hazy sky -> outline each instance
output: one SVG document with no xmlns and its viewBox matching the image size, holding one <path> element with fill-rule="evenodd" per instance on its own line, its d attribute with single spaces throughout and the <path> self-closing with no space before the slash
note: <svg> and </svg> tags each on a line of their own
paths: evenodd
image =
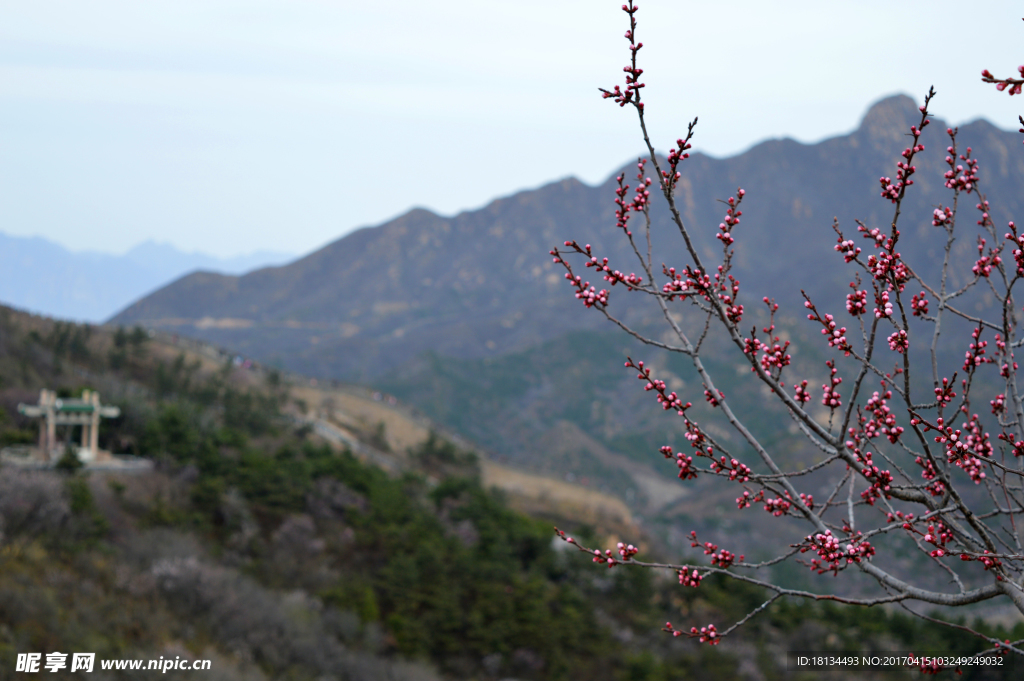
<svg viewBox="0 0 1024 681">
<path fill-rule="evenodd" d="M 0 232 L 43 236 L 70 247 L 122 252 L 146 238 L 168 241 L 181 248 L 228 256 L 263 248 L 301 254 L 360 226 L 377 224 L 418 205 L 447 215 L 569 175 L 596 183 L 641 151 L 633 114 L 599 98 L 597 88 L 621 83 L 627 55 L 621 0 L 279 1 L 0 0 Z M 982 68 L 1010 76 L 1024 60 L 1024 9 L 1012 2 L 811 2 L 642 0 L 638 17 L 651 132 L 663 150 L 699 115 L 696 148 L 718 156 L 734 154 L 766 138 L 787 136 L 808 142 L 851 131 L 872 101 L 900 91 L 919 99 L 931 84 L 939 91 L 932 110 L 955 124 L 981 117 L 1013 129 L 1024 102 L 979 83 Z"/>
</svg>

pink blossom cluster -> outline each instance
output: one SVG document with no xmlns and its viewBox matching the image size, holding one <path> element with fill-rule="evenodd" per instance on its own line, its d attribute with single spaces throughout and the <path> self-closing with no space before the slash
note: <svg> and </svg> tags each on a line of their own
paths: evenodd
<svg viewBox="0 0 1024 681">
<path fill-rule="evenodd" d="M 650 197 L 650 188 L 652 181 L 650 177 L 645 177 L 644 171 L 648 159 L 640 158 L 637 163 L 637 174 L 636 178 L 638 182 L 632 202 L 631 207 L 634 212 L 643 212 L 647 210 L 648 204 Z"/>
<path fill-rule="evenodd" d="M 737 209 L 740 202 L 745 194 L 745 190 L 741 188 L 738 191 L 739 201 L 734 197 L 729 197 L 727 202 L 728 208 L 724 220 L 719 226 L 719 230 L 716 234 L 716 238 L 720 240 L 726 247 L 731 246 L 735 240 L 731 235 L 731 231 L 740 221 L 741 211 Z"/>
<path fill-rule="evenodd" d="M 643 47 L 643 43 L 635 41 L 636 20 L 634 16 L 639 7 L 633 4 L 633 0 L 629 0 L 628 4 L 622 6 L 623 11 L 630 16 L 630 29 L 626 31 L 625 38 L 629 41 L 632 58 L 630 64 L 623 68 L 626 75 L 625 91 L 616 85 L 612 91 L 600 89 L 604 98 L 611 98 L 622 107 L 631 102 L 642 111 L 644 105 L 640 100 L 639 90 L 646 86 L 638 80 L 644 71 L 636 66 L 636 53 Z"/>
<path fill-rule="evenodd" d="M 933 210 L 933 214 L 932 225 L 938 227 L 952 226 L 954 216 L 952 208 L 939 206 L 939 207 Z"/>
<path fill-rule="evenodd" d="M 902 199 L 907 187 L 911 186 L 915 182 L 910 178 L 916 171 L 916 166 L 911 165 L 914 155 L 919 152 L 924 150 L 924 145 L 918 142 L 921 134 L 921 130 L 929 124 L 929 120 L 925 117 L 921 123 L 921 127 L 911 125 L 911 133 L 913 137 L 913 145 L 902 152 L 904 160 L 897 163 L 897 179 L 895 183 L 888 177 L 880 177 L 880 182 L 882 189 L 881 196 L 895 203 Z M 926 113 L 925 107 L 921 107 L 922 113 Z"/>
<path fill-rule="evenodd" d="M 612 568 L 621 563 L 630 561 L 634 555 L 638 554 L 638 549 L 631 544 L 626 544 L 620 541 L 615 549 L 620 558 L 615 558 L 615 554 L 609 549 L 602 552 L 598 549 L 593 549 L 593 562 L 607 565 L 607 567 Z"/>
<path fill-rule="evenodd" d="M 675 461 L 679 469 L 678 477 L 683 480 L 694 479 L 698 476 L 698 471 L 693 465 L 693 457 L 684 454 L 680 452 L 673 453 L 672 447 L 665 445 L 660 448 L 661 453 L 667 458 Z"/>
<path fill-rule="evenodd" d="M 888 404 L 888 400 L 892 398 L 892 390 L 887 390 L 883 395 L 876 390 L 866 403 L 866 410 L 872 415 L 872 419 L 864 423 L 865 434 L 868 439 L 872 439 L 878 435 L 884 436 L 894 445 L 904 431 L 903 427 L 897 425 L 895 416 Z"/>
<path fill-rule="evenodd" d="M 788 492 L 782 497 L 771 498 L 764 501 L 764 510 L 775 517 L 780 517 L 788 513 L 792 505 Z"/>
<path fill-rule="evenodd" d="M 967 422 L 962 424 L 963 430 L 967 433 L 966 442 L 970 450 L 982 457 L 989 457 L 993 455 L 994 449 L 990 441 L 990 434 L 982 430 L 980 422 L 980 418 L 978 414 L 972 414 L 971 419 Z"/>
<path fill-rule="evenodd" d="M 768 327 L 763 327 L 762 331 L 767 334 L 772 345 L 765 343 L 755 336 L 744 338 L 744 354 L 752 359 L 759 352 L 764 352 L 759 359 L 759 363 L 764 372 L 777 380 L 781 377 L 782 369 L 791 363 L 792 357 L 788 352 L 790 341 L 782 341 L 778 335 L 771 335 L 775 332 L 774 316 L 780 306 L 772 300 L 764 296 L 763 301 L 768 308 L 771 316 L 771 322 Z M 756 369 L 752 364 L 751 371 L 756 373 Z"/>
<path fill-rule="evenodd" d="M 883 496 L 888 499 L 893 477 L 890 471 L 881 469 L 872 462 L 872 453 L 861 449 L 861 444 L 877 434 L 877 430 L 873 427 L 875 423 L 860 416 L 861 429 L 849 428 L 851 439 L 846 441 L 845 445 L 852 450 L 856 459 L 863 467 L 860 471 L 864 478 L 871 483 L 868 489 L 861 493 L 861 498 L 869 505 L 874 505 L 875 500 Z"/>
<path fill-rule="evenodd" d="M 629 213 L 632 208 L 632 203 L 626 199 L 630 186 L 624 183 L 624 174 L 619 174 L 616 179 L 618 184 L 615 194 L 616 193 L 615 203 L 617 207 L 615 212 L 617 221 L 616 226 L 623 230 L 629 237 L 633 233 L 628 229 Z"/>
<path fill-rule="evenodd" d="M 804 307 L 811 312 L 807 316 L 808 320 L 817 322 L 822 326 L 821 333 L 826 336 L 829 347 L 843 351 L 847 356 L 851 353 L 852 348 L 846 336 L 846 327 L 840 327 L 835 320 L 834 316 L 830 314 L 821 315 L 811 300 L 804 293 L 805 297 Z"/>
<path fill-rule="evenodd" d="M 878 295 L 876 295 L 876 307 L 874 310 L 874 314 L 876 318 L 888 318 L 892 316 L 894 311 L 892 303 L 888 291 L 883 291 Z"/>
<path fill-rule="evenodd" d="M 722 302 L 725 309 L 725 314 L 727 319 L 734 324 L 740 324 L 744 310 L 744 306 L 740 304 L 736 303 L 736 297 L 739 291 L 739 282 L 732 275 L 728 275 L 729 284 L 727 289 L 724 283 L 720 286 L 719 298 Z M 716 280 L 720 276 L 716 273 Z"/>
<path fill-rule="evenodd" d="M 885 248 L 886 240 L 887 239 L 883 231 L 877 228 L 869 228 L 863 225 L 858 225 L 858 232 L 862 233 L 862 238 L 872 241 L 875 248 Z"/>
<path fill-rule="evenodd" d="M 1013 448 L 1013 455 L 1016 457 L 1024 456 L 1024 440 L 1016 440 L 1011 434 L 1004 432 L 999 434 L 998 439 L 1009 443 Z"/>
<path fill-rule="evenodd" d="M 837 245 L 833 248 L 842 254 L 847 264 L 853 261 L 861 253 L 861 249 L 855 245 L 854 240 L 844 240 L 842 236 L 839 236 Z"/>
<path fill-rule="evenodd" d="M 1010 231 L 1003 235 L 1005 239 L 1013 242 L 1016 247 L 1012 252 L 1015 260 L 1017 274 L 1024 277 L 1024 234 L 1018 235 L 1015 224 L 1012 220 L 1008 225 Z"/>
<path fill-rule="evenodd" d="M 863 476 L 870 481 L 871 485 L 860 494 L 861 498 L 868 504 L 873 506 L 876 500 L 883 496 L 888 500 L 893 477 L 890 471 L 886 470 L 880 470 L 875 464 L 862 469 Z"/>
<path fill-rule="evenodd" d="M 934 389 L 935 396 L 939 407 L 948 406 L 957 395 L 953 390 L 953 383 L 948 377 L 943 377 L 941 386 Z M 956 377 L 954 373 L 953 380 L 954 382 Z M 913 418 L 910 423 L 914 424 Z"/>
<path fill-rule="evenodd" d="M 575 297 L 583 301 L 585 307 L 589 308 L 597 305 L 606 306 L 608 303 L 608 291 L 604 289 L 598 291 L 588 282 L 580 283 L 581 279 L 577 276 L 574 278 L 569 274 L 565 275 L 577 286 L 578 290 Z"/>
<path fill-rule="evenodd" d="M 858 230 L 864 238 L 869 240 L 880 253 L 870 255 L 867 262 L 867 267 L 873 278 L 880 282 L 884 282 L 888 289 L 892 290 L 893 282 L 902 293 L 905 284 L 910 278 L 910 273 L 905 263 L 901 261 L 901 254 L 895 250 L 896 243 L 899 237 L 899 231 L 894 229 L 891 235 L 887 236 L 877 228 L 869 228 L 862 224 L 858 224 Z M 838 231 L 838 227 L 834 225 L 833 229 Z"/>
<path fill-rule="evenodd" d="M 752 356 L 759 352 L 763 346 L 762 341 L 754 336 L 750 338 L 744 338 L 744 354 L 748 356 Z M 754 371 L 753 366 L 751 371 Z"/>
<path fill-rule="evenodd" d="M 994 227 L 994 224 L 991 219 L 989 212 L 990 205 L 988 199 L 983 199 L 976 205 L 976 209 L 981 213 L 981 217 L 977 222 L 978 225 L 984 227 Z"/>
<path fill-rule="evenodd" d="M 1002 263 L 1002 259 L 999 255 L 1000 249 L 990 249 L 987 255 L 984 254 L 984 249 L 987 243 L 986 239 L 979 237 L 977 246 L 979 257 L 975 264 L 972 268 L 972 272 L 977 276 L 986 278 L 990 276 L 993 268 Z M 988 214 L 984 213 L 984 218 L 988 219 Z"/>
<path fill-rule="evenodd" d="M 982 563 L 985 571 L 993 570 L 1002 566 L 1002 562 L 998 557 L 991 555 L 991 552 L 986 549 L 983 553 L 977 556 L 966 553 L 959 554 L 962 561 L 977 561 Z M 1002 580 L 1001 575 L 997 575 L 997 580 Z"/>
<path fill-rule="evenodd" d="M 922 317 L 928 314 L 928 310 L 929 302 L 924 291 L 922 291 L 918 294 L 914 294 L 912 297 L 911 304 L 912 315 L 916 317 Z"/>
<path fill-rule="evenodd" d="M 943 445 L 949 462 L 956 461 L 967 455 L 969 451 L 967 443 L 960 438 L 962 431 L 946 424 L 943 417 L 937 417 L 935 425 L 930 424 L 921 419 L 911 421 L 912 425 L 924 425 L 924 433 L 934 430 L 939 433 L 934 437 L 934 441 Z"/>
<path fill-rule="evenodd" d="M 1011 96 L 1021 93 L 1024 86 L 1024 80 L 1011 78 L 1001 79 L 996 79 L 988 69 L 982 70 L 982 81 L 988 83 L 994 83 L 999 92 L 1005 91 Z M 1022 65 L 1017 68 L 1019 73 L 1024 78 L 1024 65 Z"/>
<path fill-rule="evenodd" d="M 670 190 L 674 185 L 681 177 L 681 173 L 677 170 L 680 162 L 690 157 L 688 151 L 691 147 L 690 140 L 693 135 L 693 131 L 696 121 L 690 124 L 688 134 L 686 138 L 677 139 L 675 148 L 669 151 L 667 160 L 671 171 L 662 171 L 662 180 Z"/>
<path fill-rule="evenodd" d="M 900 354 L 904 354 L 909 348 L 909 340 L 907 332 L 901 329 L 892 334 L 887 338 L 890 349 Z"/>
<path fill-rule="evenodd" d="M 642 286 L 643 278 L 633 273 L 626 275 L 617 270 L 612 270 L 608 263 L 608 258 L 599 259 L 592 252 L 590 243 L 581 248 L 575 241 L 565 241 L 564 245 L 587 257 L 585 268 L 594 268 L 597 272 L 604 273 L 602 278 L 613 286 L 619 283 L 625 284 L 627 288 L 631 290 Z M 607 306 L 608 292 L 604 290 L 594 296 L 594 289 L 590 286 L 590 282 L 581 283 L 581 279 L 573 274 L 570 266 L 561 256 L 557 250 L 551 250 L 554 264 L 562 264 L 567 270 L 565 277 L 578 288 L 576 298 L 583 298 L 587 307 L 591 307 L 594 303 L 593 298 L 598 298 Z M 586 304 L 589 299 L 591 304 Z"/>
<path fill-rule="evenodd" d="M 867 290 L 857 290 L 855 283 L 851 282 L 850 287 L 854 289 L 853 293 L 847 295 L 846 309 L 850 315 L 857 317 L 866 312 L 867 308 Z"/>
<path fill-rule="evenodd" d="M 825 362 L 830 370 L 830 378 L 828 383 L 822 385 L 823 396 L 822 400 L 822 404 L 830 408 L 831 411 L 841 407 L 841 397 L 837 390 L 843 379 L 837 375 L 838 372 L 832 359 Z"/>
<path fill-rule="evenodd" d="M 571 268 L 556 249 L 550 252 L 553 257 L 553 263 L 561 264 L 567 269 L 565 277 L 576 290 L 575 297 L 583 301 L 584 305 L 588 308 L 596 306 L 607 307 L 609 294 L 607 290 L 596 291 L 589 281 L 584 282 L 579 276 L 573 274 Z M 587 255 L 590 259 L 587 266 L 597 266 L 598 262 L 591 252 L 591 247 L 589 243 L 582 248 L 574 241 L 565 241 L 564 246 L 573 248 L 577 252 Z M 605 269 L 607 265 L 607 259 L 603 260 L 599 269 Z"/>
<path fill-rule="evenodd" d="M 828 340 L 829 346 L 841 349 L 849 345 L 845 336 L 846 331 L 846 327 L 837 328 L 833 315 L 827 313 L 822 321 L 825 328 L 822 329 L 822 334 L 828 336 Z M 810 315 L 808 315 L 809 319 L 814 318 Z"/>
<path fill-rule="evenodd" d="M 959 155 L 959 160 L 967 164 L 966 168 L 961 164 L 956 164 L 956 157 L 955 146 L 949 146 L 947 150 L 945 161 L 949 168 L 944 174 L 945 186 L 956 191 L 964 191 L 969 194 L 976 187 L 978 180 L 977 170 L 978 161 L 970 158 L 972 150 L 969 146 L 964 154 Z M 951 136 L 955 136 L 955 130 L 946 130 Z"/>
<path fill-rule="evenodd" d="M 749 467 L 736 459 L 730 459 L 723 456 L 716 460 L 712 460 L 709 466 L 711 470 L 717 474 L 727 476 L 730 481 L 743 483 L 748 482 L 752 471 Z"/>
<path fill-rule="evenodd" d="M 868 267 L 875 280 L 886 282 L 891 288 L 890 275 L 896 282 L 901 293 L 905 284 L 910 278 L 909 271 L 906 266 L 900 259 L 900 253 L 883 252 L 876 255 L 872 254 L 868 259 Z"/>
<path fill-rule="evenodd" d="M 961 468 L 975 484 L 980 484 L 986 477 L 982 459 L 990 457 L 994 451 L 989 434 L 981 429 L 977 414 L 974 414 L 969 422 L 963 423 L 962 429 L 954 429 L 945 423 L 942 417 L 938 417 L 933 425 L 916 416 L 911 422 L 915 425 L 922 424 L 924 432 L 937 431 L 938 435 L 934 437 L 934 441 L 944 446 L 947 460 Z M 928 468 L 925 472 L 934 476 L 934 468 Z"/>
<path fill-rule="evenodd" d="M 705 627 L 701 627 L 699 630 L 695 627 L 691 627 L 690 636 L 698 638 L 698 641 L 702 643 L 708 643 L 712 645 L 717 645 L 720 641 L 715 625 L 710 624 Z"/>
<path fill-rule="evenodd" d="M 707 402 L 713 407 L 718 407 L 721 399 L 724 399 L 724 393 L 720 390 L 717 391 L 717 396 L 713 394 L 705 386 L 704 395 Z"/>
<path fill-rule="evenodd" d="M 874 547 L 858 533 L 851 537 L 845 548 L 841 546 L 840 540 L 833 535 L 831 529 L 808 536 L 804 540 L 808 543 L 800 549 L 802 553 L 813 550 L 819 557 L 810 561 L 809 568 L 821 574 L 831 571 L 835 577 L 844 566 L 870 559 L 875 553 Z"/>
<path fill-rule="evenodd" d="M 668 268 L 663 271 L 671 279 L 662 287 L 662 292 L 668 295 L 668 301 L 674 300 L 677 295 L 681 296 L 692 295 L 697 292 L 707 300 L 713 285 L 710 277 L 706 274 L 696 271 L 687 266 L 683 272 L 677 272 L 675 268 Z"/>
<path fill-rule="evenodd" d="M 634 364 L 632 358 L 628 358 L 624 366 L 634 368 L 640 372 L 636 378 L 646 381 L 645 390 L 649 391 L 654 390 L 657 394 L 657 400 L 665 410 L 676 410 L 679 416 L 683 416 L 686 410 L 692 406 L 692 403 L 688 402 L 684 404 L 674 391 L 670 393 L 666 392 L 667 387 L 664 381 L 653 378 L 650 369 L 645 367 L 643 361 Z"/>
<path fill-rule="evenodd" d="M 974 484 L 981 484 L 986 477 L 983 461 L 975 455 L 968 455 L 956 461 L 956 465 L 966 472 Z"/>
<path fill-rule="evenodd" d="M 710 624 L 699 629 L 693 626 L 688 634 L 689 638 L 696 638 L 701 643 L 707 643 L 711 645 L 718 645 L 720 642 L 720 637 L 714 624 Z M 683 635 L 685 632 L 673 628 L 671 622 L 667 622 L 663 630 L 670 633 L 676 637 Z"/>
<path fill-rule="evenodd" d="M 794 399 L 802 405 L 811 400 L 810 395 L 807 390 L 808 381 L 803 379 L 799 385 L 794 385 Z"/>
<path fill-rule="evenodd" d="M 859 416 L 860 429 L 852 427 L 848 428 L 848 433 L 851 439 L 844 442 L 845 446 L 853 452 L 856 462 L 864 464 L 871 464 L 872 460 L 872 453 L 869 451 L 863 451 L 861 447 L 869 437 L 869 431 L 864 427 L 869 421 L 862 416 Z"/>
<path fill-rule="evenodd" d="M 765 371 L 770 373 L 774 371 L 776 376 L 781 369 L 790 364 L 792 357 L 787 352 L 790 343 L 787 339 L 781 347 L 776 341 L 770 348 L 767 344 L 762 343 L 761 348 L 764 352 L 760 359 L 760 364 Z M 777 341 L 780 339 L 776 338 L 773 340 Z"/>
<path fill-rule="evenodd" d="M 612 552 L 608 549 L 604 554 L 599 550 L 595 549 L 593 552 L 594 556 L 592 560 L 595 563 L 606 564 L 608 568 L 613 568 L 617 563 L 616 559 L 612 556 Z"/>
<path fill-rule="evenodd" d="M 935 466 L 931 460 L 925 457 L 917 456 L 914 461 L 922 468 L 921 477 L 930 483 L 926 487 L 930 495 L 937 497 L 944 496 L 946 489 L 946 485 L 943 479 L 939 475 Z"/>
<path fill-rule="evenodd" d="M 719 546 L 709 542 L 700 543 L 698 539 L 695 531 L 690 531 L 691 547 L 703 549 L 705 555 L 710 555 L 712 565 L 724 570 L 729 568 L 737 559 L 735 554 L 727 550 L 718 548 Z M 744 556 L 739 555 L 738 560 L 743 562 Z"/>
<path fill-rule="evenodd" d="M 678 571 L 679 584 L 694 588 L 698 588 L 703 578 L 696 568 L 692 569 L 683 569 Z"/>
<path fill-rule="evenodd" d="M 974 372 L 975 369 L 983 364 L 992 363 L 996 360 L 985 356 L 988 342 L 980 339 L 982 328 L 980 326 L 972 331 L 972 340 L 967 351 L 965 353 L 965 360 L 963 370 L 969 374 Z"/>
<path fill-rule="evenodd" d="M 887 512 L 887 522 L 892 523 L 899 521 L 902 523 L 913 522 L 915 515 L 912 513 L 907 513 L 905 514 L 901 511 L 898 510 L 894 512 Z"/>
<path fill-rule="evenodd" d="M 827 530 L 823 533 L 818 533 L 805 539 L 811 543 L 813 548 L 821 559 L 829 563 L 837 562 L 842 556 L 839 540 L 832 534 L 831 530 Z M 803 552 L 809 551 L 808 547 L 804 547 Z"/>
<path fill-rule="evenodd" d="M 994 340 L 996 347 L 997 355 L 1001 356 L 1005 356 L 1006 352 L 1006 344 L 1001 334 L 997 333 L 994 336 Z"/>
<path fill-rule="evenodd" d="M 684 422 L 686 430 L 684 436 L 690 444 L 693 449 L 696 450 L 698 456 L 707 456 L 713 458 L 713 447 L 707 444 L 707 437 L 697 424 L 687 418 Z M 714 469 L 714 461 L 711 468 Z"/>
<path fill-rule="evenodd" d="M 947 552 L 945 547 L 948 542 L 953 540 L 954 536 L 951 531 L 944 523 L 940 522 L 928 525 L 927 532 L 923 536 L 924 541 L 937 547 L 929 553 L 931 557 L 943 557 Z"/>
<path fill-rule="evenodd" d="M 740 510 L 750 507 L 752 503 L 759 503 L 764 501 L 764 495 L 763 490 L 759 491 L 753 496 L 749 490 L 745 490 L 741 496 L 736 498 L 737 508 Z"/>
<path fill-rule="evenodd" d="M 626 275 L 617 270 L 612 270 L 608 265 L 608 258 L 604 258 L 600 260 L 594 255 L 586 263 L 586 268 L 594 268 L 599 272 L 606 272 L 603 276 L 604 280 L 610 282 L 613 287 L 618 283 L 623 283 L 631 287 L 639 287 L 642 283 L 642 277 L 633 273 Z"/>
</svg>

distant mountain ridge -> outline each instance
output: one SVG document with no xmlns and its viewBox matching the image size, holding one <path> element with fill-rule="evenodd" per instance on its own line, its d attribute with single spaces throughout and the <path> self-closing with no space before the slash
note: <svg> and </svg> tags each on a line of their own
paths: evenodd
<svg viewBox="0 0 1024 681">
<path fill-rule="evenodd" d="M 17 237 L 0 233 L 0 302 L 51 317 L 101 323 L 133 301 L 187 273 L 202 269 L 234 274 L 241 274 L 264 266 L 286 262 L 295 256 L 282 253 L 259 251 L 243 256 L 221 258 L 197 252 L 185 253 L 168 244 L 148 241 L 138 245 L 121 256 L 95 252 L 74 252 L 41 237 Z"/>
<path fill-rule="evenodd" d="M 286 266 L 254 272 L 240 277 L 196 272 L 140 300 L 112 319 L 116 323 L 141 323 L 206 339 L 303 373 L 366 381 L 403 365 L 426 350 L 453 357 L 492 356 L 537 345 L 573 329 L 591 328 L 603 320 L 581 308 L 547 252 L 570 237 L 590 243 L 618 269 L 634 272 L 638 268 L 614 223 L 613 178 L 593 188 L 571 178 L 493 201 L 484 208 L 445 218 L 418 208 L 381 226 L 352 233 Z M 764 295 L 776 296 L 788 314 L 797 314 L 801 288 L 834 301 L 848 283 L 832 249 L 837 239 L 830 226 L 835 215 L 848 236 L 856 235 L 855 219 L 887 229 L 893 206 L 879 196 L 878 176 L 893 176 L 911 124 L 921 117 L 915 102 L 906 96 L 894 96 L 872 105 L 856 131 L 809 146 L 789 139 L 766 141 L 733 158 L 717 159 L 696 153 L 680 167 L 679 206 L 701 252 L 714 264 L 721 258 L 714 234 L 725 210 L 720 201 L 745 187 L 742 224 L 736 228 L 736 273 L 742 282 L 741 301 L 753 306 Z M 901 252 L 912 265 L 927 271 L 942 248 L 930 223 L 933 207 L 950 199 L 942 181 L 946 145 L 945 124 L 936 118 L 922 139 L 927 148 L 917 159 L 918 172 L 903 209 Z M 959 147 L 972 146 L 996 224 L 1024 216 L 1020 187 L 1024 184 L 1024 158 L 1017 135 L 978 120 L 960 128 Z M 655 251 L 669 265 L 682 263 L 680 239 L 660 201 L 653 212 Z M 651 312 L 617 288 L 611 305 L 632 322 L 657 321 Z M 969 257 L 973 244 L 962 238 L 957 251 Z M 623 170 L 632 180 L 634 163 Z"/>
</svg>

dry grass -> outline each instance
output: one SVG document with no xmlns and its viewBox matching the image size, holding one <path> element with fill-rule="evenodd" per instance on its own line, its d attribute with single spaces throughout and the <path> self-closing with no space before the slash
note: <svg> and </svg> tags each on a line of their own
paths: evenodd
<svg viewBox="0 0 1024 681">
<path fill-rule="evenodd" d="M 605 534 L 636 534 L 637 530 L 629 508 L 618 498 L 573 484 L 520 471 L 489 461 L 482 461 L 482 482 L 487 487 L 501 489 L 512 507 L 531 515 L 557 519 L 565 519 L 579 523 L 589 524 Z"/>
<path fill-rule="evenodd" d="M 489 488 L 496 488 L 504 494 L 512 507 L 530 515 L 591 525 L 603 533 L 619 534 L 637 531 L 630 510 L 623 501 L 611 495 L 566 482 L 496 464 L 480 451 L 482 483 Z M 304 385 L 291 388 L 292 397 L 304 400 L 312 410 L 343 427 L 366 431 L 383 422 L 388 444 L 393 452 L 401 454 L 423 442 L 428 436 L 432 424 L 408 411 L 400 404 L 393 406 L 383 400 L 375 402 L 369 394 L 363 396 L 355 390 L 335 390 Z M 657 489 L 660 497 L 679 498 L 663 487 L 672 484 L 651 474 L 638 481 L 647 495 Z"/>
</svg>

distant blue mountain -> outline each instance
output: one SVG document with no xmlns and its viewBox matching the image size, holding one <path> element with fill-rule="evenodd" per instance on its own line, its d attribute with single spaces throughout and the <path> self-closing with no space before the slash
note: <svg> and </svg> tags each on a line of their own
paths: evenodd
<svg viewBox="0 0 1024 681">
<path fill-rule="evenodd" d="M 123 255 L 113 255 L 95 252 L 75 252 L 40 237 L 16 237 L 0 233 L 0 302 L 32 312 L 58 318 L 99 323 L 109 318 L 136 300 L 192 272 L 201 270 L 230 274 L 241 274 L 264 267 L 286 263 L 296 257 L 290 254 L 261 251 L 232 258 L 218 258 L 207 254 L 182 252 L 170 245 L 148 241 L 135 247 Z"/>
</svg>

